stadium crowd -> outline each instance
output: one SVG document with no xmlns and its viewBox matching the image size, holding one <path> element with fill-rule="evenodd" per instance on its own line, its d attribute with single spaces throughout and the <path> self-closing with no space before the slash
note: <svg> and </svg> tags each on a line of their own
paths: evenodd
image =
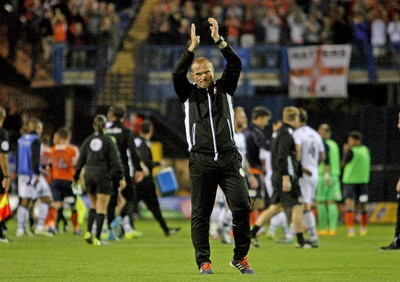
<svg viewBox="0 0 400 282">
<path fill-rule="evenodd" d="M 75 51 L 70 53 L 69 65 L 77 67 L 82 66 L 86 59 L 86 51 L 78 48 L 87 45 L 91 46 L 102 44 L 108 47 L 107 56 L 110 63 L 119 45 L 124 30 L 129 22 L 134 16 L 134 10 L 132 7 L 132 1 L 118 1 L 110 0 L 106 1 L 90 0 L 58 0 L 54 1 L 46 0 L 23 0 L 14 8 L 10 3 L 1 8 L 7 28 L 7 37 L 9 44 L 8 60 L 14 61 L 15 59 L 18 41 L 32 44 L 32 56 L 47 61 L 51 58 L 52 50 L 54 46 L 71 47 L 77 47 Z"/>
<path fill-rule="evenodd" d="M 231 45 L 249 49 L 257 44 L 280 45 L 335 44 L 353 43 L 361 49 L 370 44 L 374 47 L 374 56 L 381 56 L 386 53 L 384 47 L 390 47 L 393 52 L 400 53 L 400 1 L 392 0 L 377 1 L 373 0 L 335 1 L 327 0 L 280 0 L 276 1 L 268 0 L 263 1 L 249 0 L 193 1 L 164 0 L 155 8 L 149 21 L 150 29 L 149 44 L 187 44 L 189 39 L 190 23 L 195 23 L 203 44 L 213 44 L 209 36 L 201 36 L 208 32 L 207 18 L 211 16 L 217 19 L 221 24 L 221 32 Z"/>
</svg>

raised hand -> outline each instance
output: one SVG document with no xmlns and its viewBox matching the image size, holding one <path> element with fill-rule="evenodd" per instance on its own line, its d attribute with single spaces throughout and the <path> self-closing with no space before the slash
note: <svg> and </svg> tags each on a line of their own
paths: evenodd
<svg viewBox="0 0 400 282">
<path fill-rule="evenodd" d="M 215 40 L 213 41 L 218 41 L 220 39 L 218 23 L 215 18 L 208 18 L 208 20 L 207 20 L 210 26 L 211 33 L 211 37 Z"/>
<path fill-rule="evenodd" d="M 200 36 L 196 35 L 196 29 L 195 24 L 192 23 L 191 26 L 191 42 L 189 47 L 188 50 L 193 52 L 196 49 L 200 42 Z"/>
</svg>

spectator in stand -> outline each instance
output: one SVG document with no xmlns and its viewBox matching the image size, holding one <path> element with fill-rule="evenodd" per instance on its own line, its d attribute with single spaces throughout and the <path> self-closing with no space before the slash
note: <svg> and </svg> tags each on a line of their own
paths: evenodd
<svg viewBox="0 0 400 282">
<path fill-rule="evenodd" d="M 181 20 L 183 19 L 182 14 L 178 5 L 174 3 L 175 4 L 171 6 L 171 11 L 168 16 L 168 22 L 171 30 L 179 30 L 181 25 Z M 170 33 L 170 43 L 173 44 L 181 44 L 180 39 L 179 33 Z"/>
<path fill-rule="evenodd" d="M 69 38 L 69 42 L 70 46 L 75 47 L 77 47 L 85 45 L 86 41 L 85 35 L 82 24 L 79 22 L 75 22 L 71 24 L 69 29 L 70 33 Z M 72 49 L 71 52 L 71 67 L 82 67 L 85 65 L 86 57 L 86 52 L 82 49 Z"/>
<path fill-rule="evenodd" d="M 87 24 L 87 29 L 89 37 L 89 42 L 93 44 L 97 42 L 97 38 L 100 32 L 100 25 L 102 17 L 101 11 L 99 9 L 99 3 L 95 0 L 90 4 L 90 5 L 87 10 L 87 15 L 88 19 Z"/>
<path fill-rule="evenodd" d="M 54 0 L 56 1 L 51 1 L 51 3 L 50 4 L 54 12 L 55 11 L 58 9 L 60 10 L 62 14 L 66 17 L 68 23 L 71 17 L 70 11 L 68 5 L 68 1 L 62 0 Z"/>
<path fill-rule="evenodd" d="M 274 8 L 267 8 L 267 13 L 265 17 L 262 21 L 262 23 L 261 23 L 265 30 L 265 42 L 268 44 L 279 44 L 281 37 L 281 31 L 282 23 L 281 19 Z"/>
<path fill-rule="evenodd" d="M 356 46 L 361 49 L 365 48 L 368 44 L 370 41 L 370 27 L 365 15 L 361 12 L 357 12 L 352 19 L 352 28 L 354 36 Z"/>
<path fill-rule="evenodd" d="M 183 17 L 188 19 L 191 22 L 195 22 L 196 20 L 196 9 L 195 11 L 194 3 L 191 1 L 185 1 L 182 9 Z"/>
<path fill-rule="evenodd" d="M 61 10 L 57 8 L 55 11 L 55 14 L 52 20 L 53 32 L 53 42 L 58 45 L 65 46 L 67 42 L 67 37 L 68 25 L 65 17 L 64 14 L 62 14 Z"/>
<path fill-rule="evenodd" d="M 382 5 L 378 5 L 378 7 L 372 12 L 371 29 L 371 42 L 373 49 L 373 55 L 377 58 L 381 57 L 385 54 L 386 38 L 386 30 L 387 16 L 387 12 Z"/>
<path fill-rule="evenodd" d="M 160 30 L 161 25 L 164 19 L 164 16 L 161 10 L 161 6 L 157 6 L 153 8 L 151 15 L 149 18 L 149 36 L 148 40 L 149 44 L 158 44 L 158 37 Z"/>
<path fill-rule="evenodd" d="M 117 13 L 116 14 L 115 4 L 113 3 L 108 3 L 107 5 L 106 12 L 106 16 L 108 16 L 111 20 L 113 24 L 117 26 L 120 20 L 120 19 Z"/>
<path fill-rule="evenodd" d="M 393 14 L 393 16 L 392 20 L 388 23 L 387 32 L 389 39 L 390 48 L 392 56 L 392 62 L 397 65 L 400 66 L 400 12 L 398 12 Z"/>
<path fill-rule="evenodd" d="M 230 4 L 226 5 L 227 9 L 226 10 L 226 14 L 233 14 L 237 17 L 235 18 L 242 19 L 243 17 L 243 10 L 238 0 L 232 0 Z"/>
<path fill-rule="evenodd" d="M 304 36 L 306 20 L 306 16 L 303 11 L 299 8 L 295 7 L 289 15 L 288 14 L 287 20 L 290 30 L 290 34 L 291 44 L 294 45 L 300 45 L 304 44 Z"/>
<path fill-rule="evenodd" d="M 118 41 L 117 35 L 117 30 L 115 25 L 110 18 L 106 16 L 102 19 L 100 27 L 100 43 L 105 45 L 107 48 L 107 61 L 109 66 L 111 65 L 112 61 L 114 58 L 117 47 Z"/>
<path fill-rule="evenodd" d="M 228 42 L 233 46 L 237 46 L 239 43 L 240 27 L 241 23 L 239 19 L 235 13 L 231 11 L 232 12 L 227 12 L 227 14 L 225 24 L 227 39 Z"/>
<path fill-rule="evenodd" d="M 171 43 L 170 38 L 171 40 L 170 36 L 171 32 L 170 25 L 169 21 L 167 19 L 163 19 L 161 23 L 157 37 L 157 41 L 155 41 L 159 44 L 169 44 Z"/>
<path fill-rule="evenodd" d="M 241 29 L 240 44 L 242 48 L 250 48 L 254 46 L 255 44 L 256 38 L 255 34 L 257 29 L 257 23 L 254 16 L 254 11 L 253 7 L 249 6 L 248 5 L 245 11 L 244 19 L 242 20 Z"/>
<path fill-rule="evenodd" d="M 348 22 L 345 9 L 343 6 L 334 4 L 330 6 L 330 16 L 331 16 L 333 20 L 332 25 L 332 32 L 333 44 L 346 44 L 350 43 L 352 39 L 352 35 L 350 23 Z"/>
<path fill-rule="evenodd" d="M 212 6 L 211 13 L 211 17 L 215 18 L 218 22 L 224 22 L 223 14 L 223 10 L 222 6 L 218 5 L 217 5 L 213 7 Z"/>
<path fill-rule="evenodd" d="M 400 2 L 397 0 L 389 0 L 387 4 L 385 5 L 388 12 L 388 15 L 391 19 L 395 14 L 400 12 Z"/>
<path fill-rule="evenodd" d="M 333 42 L 332 22 L 332 19 L 329 17 L 324 17 L 323 20 L 323 24 L 321 32 L 321 43 L 324 44 L 332 44 Z"/>
<path fill-rule="evenodd" d="M 318 11 L 320 14 L 322 19 L 323 16 L 327 16 L 329 7 L 329 0 L 311 0 L 310 7 L 310 11 Z"/>
<path fill-rule="evenodd" d="M 190 34 L 190 21 L 184 18 L 182 20 L 181 18 L 179 29 L 179 44 L 186 45 L 187 45 L 190 39 L 190 36 L 187 35 Z"/>
<path fill-rule="evenodd" d="M 76 6 L 73 6 L 71 9 L 71 14 L 69 24 L 71 25 L 76 22 L 78 22 L 82 24 L 83 27 L 85 24 L 85 22 L 78 9 Z"/>
<path fill-rule="evenodd" d="M 322 26 L 318 18 L 318 16 L 317 11 L 313 10 L 312 10 L 309 15 L 305 25 L 304 34 L 305 43 L 308 45 L 317 45 L 321 43 L 321 38 Z"/>
<path fill-rule="evenodd" d="M 46 11 L 44 16 L 40 22 L 39 26 L 43 55 L 44 60 L 48 61 L 50 58 L 52 52 L 53 32 L 52 22 L 51 22 L 54 15 L 54 14 L 51 9 L 46 10 Z"/>
</svg>

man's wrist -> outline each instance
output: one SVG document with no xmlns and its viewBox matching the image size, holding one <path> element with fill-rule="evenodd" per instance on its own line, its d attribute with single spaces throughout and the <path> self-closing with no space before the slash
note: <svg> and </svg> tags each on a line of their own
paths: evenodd
<svg viewBox="0 0 400 282">
<path fill-rule="evenodd" d="M 219 36 L 217 40 L 214 39 L 215 44 L 219 45 L 220 44 L 224 41 L 226 40 L 221 36 Z"/>
<path fill-rule="evenodd" d="M 5 179 L 9 179 L 11 177 L 8 175 L 4 175 L 3 178 Z"/>
</svg>

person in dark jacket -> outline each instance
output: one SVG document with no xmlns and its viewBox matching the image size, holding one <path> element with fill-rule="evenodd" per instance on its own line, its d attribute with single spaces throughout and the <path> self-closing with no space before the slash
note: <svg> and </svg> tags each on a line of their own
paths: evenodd
<svg viewBox="0 0 400 282">
<path fill-rule="evenodd" d="M 96 115 L 93 125 L 95 132 L 85 139 L 81 148 L 81 153 L 77 162 L 73 185 L 76 187 L 81 171 L 85 165 L 85 172 L 84 177 L 86 190 L 90 199 L 90 209 L 87 224 L 87 230 L 84 235 L 84 238 L 87 243 L 95 245 L 101 245 L 106 244 L 100 238 L 107 208 L 110 197 L 113 193 L 112 180 L 115 176 L 119 181 L 120 189 L 125 189 L 126 183 L 124 173 L 119 155 L 116 146 L 110 137 L 104 134 L 106 123 L 106 117 L 103 115 Z M 92 236 L 92 229 L 94 221 L 96 221 L 96 235 L 94 239 Z"/>
<path fill-rule="evenodd" d="M 380 250 L 386 251 L 390 251 L 394 250 L 396 251 L 400 250 L 400 178 L 397 182 L 396 186 L 397 198 L 397 211 L 396 220 L 395 231 L 395 235 L 393 240 L 389 245 L 380 247 Z M 400 130 L 400 111 L 398 114 L 398 121 L 397 126 Z"/>
<path fill-rule="evenodd" d="M 154 217 L 159 223 L 165 234 L 167 236 L 173 235 L 180 231 L 180 228 L 169 228 L 166 223 L 162 215 L 157 195 L 152 173 L 154 167 L 160 164 L 153 161 L 152 153 L 150 147 L 150 140 L 154 132 L 153 128 L 153 124 L 148 120 L 143 120 L 140 126 L 139 133 L 139 137 L 135 137 L 136 150 L 138 155 L 141 160 L 143 165 L 148 173 L 141 182 L 137 183 L 137 195 L 136 199 L 135 206 L 137 206 L 138 202 L 142 201 L 146 204 L 147 208 L 151 211 Z"/>
<path fill-rule="evenodd" d="M 242 157 L 238 151 L 234 139 L 234 122 L 232 98 L 237 86 L 242 67 L 241 60 L 224 39 L 219 35 L 218 22 L 213 18 L 209 18 L 208 22 L 210 26 L 211 36 L 223 55 L 227 62 L 225 69 L 220 79 L 214 81 L 214 69 L 211 61 L 204 57 L 194 58 L 194 51 L 200 43 L 200 36 L 196 36 L 196 28 L 194 24 L 191 25 L 191 43 L 176 63 L 173 72 L 173 82 L 176 93 L 184 107 L 186 135 L 190 157 L 189 169 L 190 173 L 192 210 L 191 225 L 191 236 L 195 251 L 195 259 L 201 274 L 212 274 L 209 239 L 209 224 L 218 185 L 224 192 L 233 215 L 233 229 L 235 245 L 233 258 L 230 262 L 231 266 L 244 274 L 254 274 L 247 261 L 247 255 L 250 245 L 250 227 L 249 223 L 250 203 L 244 171 L 241 164 Z M 194 83 L 190 83 L 187 78 L 187 73 L 190 66 Z"/>
<path fill-rule="evenodd" d="M 119 179 L 113 179 L 113 183 L 114 193 L 111 197 L 108 207 L 107 214 L 107 219 L 109 230 L 109 235 L 108 239 L 113 240 L 115 239 L 114 231 L 119 224 L 121 224 L 124 231 L 124 238 L 129 239 L 141 237 L 142 233 L 134 229 L 134 223 L 132 215 L 133 208 L 135 203 L 136 193 L 135 181 L 140 182 L 143 178 L 143 174 L 139 158 L 136 152 L 136 147 L 134 141 L 134 133 L 128 129 L 123 125 L 122 120 L 125 114 L 125 108 L 121 106 L 111 106 L 108 111 L 107 115 L 108 121 L 106 130 L 106 134 L 112 137 L 116 144 L 122 164 L 125 178 L 127 183 L 127 187 L 121 191 L 118 191 L 119 185 Z M 132 177 L 130 173 L 129 159 L 131 160 L 134 171 Z M 125 200 L 125 204 L 121 203 L 117 206 L 117 199 L 120 199 L 120 202 Z M 116 206 L 118 216 L 115 217 Z M 120 209 L 119 205 L 123 206 Z"/>
<path fill-rule="evenodd" d="M 271 204 L 268 209 L 264 210 L 257 219 L 256 223 L 251 232 L 252 242 L 253 246 L 259 247 L 256 235 L 259 229 L 273 216 L 285 208 L 292 208 L 292 221 L 297 238 L 296 248 L 313 248 L 311 242 L 304 240 L 303 233 L 303 208 L 301 200 L 301 193 L 298 179 L 301 171 L 297 157 L 296 148 L 292 134 L 299 121 L 299 110 L 294 107 L 286 107 L 283 111 L 283 125 L 273 134 L 271 144 L 272 167 L 273 171 L 272 180 L 274 190 L 271 199 Z"/>
<path fill-rule="evenodd" d="M 264 172 L 263 165 L 260 156 L 261 149 L 268 150 L 269 143 L 263 130 L 268 123 L 272 116 L 272 114 L 266 107 L 258 106 L 252 110 L 252 122 L 243 132 L 246 138 L 246 148 L 247 150 L 246 157 L 250 166 L 250 171 L 257 180 L 259 184 L 257 188 L 249 191 L 251 202 L 251 224 L 254 224 L 255 218 L 261 210 L 268 207 L 267 203 L 269 203 L 269 198 L 267 194 L 265 197 L 268 201 L 263 201 L 264 185 L 263 178 Z"/>
</svg>

